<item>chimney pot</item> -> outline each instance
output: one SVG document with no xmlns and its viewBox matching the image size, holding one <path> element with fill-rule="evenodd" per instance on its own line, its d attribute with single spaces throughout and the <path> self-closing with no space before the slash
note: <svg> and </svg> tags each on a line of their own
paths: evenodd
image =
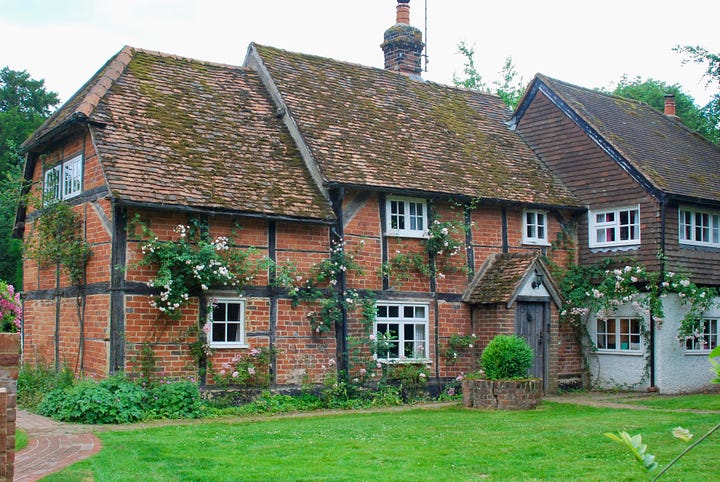
<svg viewBox="0 0 720 482">
<path fill-rule="evenodd" d="M 675 98 L 674 94 L 665 94 L 664 99 L 664 114 L 670 116 L 676 116 L 676 105 Z"/>
<path fill-rule="evenodd" d="M 398 0 L 398 4 L 396 8 L 396 23 L 401 24 L 410 25 L 410 13 L 409 0 Z"/>
</svg>

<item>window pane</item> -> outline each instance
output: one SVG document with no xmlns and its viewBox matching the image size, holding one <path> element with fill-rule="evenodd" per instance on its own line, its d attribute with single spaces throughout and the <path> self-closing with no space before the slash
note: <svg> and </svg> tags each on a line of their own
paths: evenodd
<svg viewBox="0 0 720 482">
<path fill-rule="evenodd" d="M 422 306 L 416 306 L 415 309 L 415 318 L 420 319 L 425 319 L 426 317 L 426 307 Z"/>
<path fill-rule="evenodd" d="M 226 304 L 224 303 L 218 303 L 213 306 L 213 321 L 226 321 Z"/>
<path fill-rule="evenodd" d="M 414 318 L 414 307 L 412 306 L 405 306 L 403 312 L 403 317 L 406 318 Z"/>
<path fill-rule="evenodd" d="M 227 323 L 227 342 L 240 342 L 240 323 Z"/>
<path fill-rule="evenodd" d="M 230 321 L 239 321 L 240 319 L 240 304 L 236 303 L 230 303 L 226 306 L 228 306 L 228 310 L 227 319 Z"/>
<path fill-rule="evenodd" d="M 221 323 L 212 323 L 212 342 L 225 342 L 225 324 Z"/>
<path fill-rule="evenodd" d="M 387 316 L 391 318 L 399 318 L 399 309 L 400 307 L 396 305 L 393 305 L 388 307 L 388 312 Z"/>
</svg>

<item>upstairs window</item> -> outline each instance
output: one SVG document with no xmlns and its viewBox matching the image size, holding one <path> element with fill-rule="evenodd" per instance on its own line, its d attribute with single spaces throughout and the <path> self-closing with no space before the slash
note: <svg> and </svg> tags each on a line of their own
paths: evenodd
<svg viewBox="0 0 720 482">
<path fill-rule="evenodd" d="M 427 208 L 425 200 L 421 199 L 410 198 L 390 197 L 386 202 L 387 234 L 392 236 L 415 237 L 423 237 L 427 236 Z"/>
<path fill-rule="evenodd" d="M 210 317 L 210 331 L 209 329 L 210 346 L 216 348 L 245 347 L 245 325 L 244 321 L 245 301 L 237 298 L 214 298 L 209 311 Z"/>
<path fill-rule="evenodd" d="M 83 160 L 81 154 L 68 160 L 63 161 L 55 166 L 45 171 L 43 191 L 44 199 L 44 203 L 47 204 L 55 201 L 69 199 L 80 194 L 82 190 Z"/>
<path fill-rule="evenodd" d="M 377 359 L 381 361 L 401 361 L 428 360 L 428 306 L 424 304 L 390 303 L 378 303 L 374 331 Z"/>
<path fill-rule="evenodd" d="M 547 237 L 547 216 L 546 212 L 529 210 L 524 212 L 523 221 L 523 244 L 549 245 Z"/>
<path fill-rule="evenodd" d="M 589 244 L 591 248 L 596 247 L 606 247 L 636 245 L 640 244 L 640 211 L 639 206 L 629 208 L 624 208 L 605 210 L 598 210 L 590 211 L 589 216 Z"/>
<path fill-rule="evenodd" d="M 702 332 L 698 331 L 696 337 L 688 337 L 685 342 L 686 343 L 685 350 L 688 352 L 708 352 L 716 348 L 719 340 L 718 323 L 718 319 L 706 319 L 702 321 Z"/>
<path fill-rule="evenodd" d="M 715 212 L 695 210 L 680 208 L 679 213 L 679 240 L 681 244 L 686 244 L 715 247 L 720 247 L 720 214 Z"/>
</svg>

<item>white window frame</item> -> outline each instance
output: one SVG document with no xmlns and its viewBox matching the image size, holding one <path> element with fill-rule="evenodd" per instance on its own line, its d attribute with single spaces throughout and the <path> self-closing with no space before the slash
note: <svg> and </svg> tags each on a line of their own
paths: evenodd
<svg viewBox="0 0 720 482">
<path fill-rule="evenodd" d="M 425 199 L 404 197 L 391 196 L 386 199 L 386 205 L 385 209 L 386 217 L 386 234 L 390 236 L 424 238 L 428 237 L 428 207 Z M 422 206 L 422 212 L 419 216 L 417 213 L 413 214 L 412 211 L 416 210 L 417 206 Z M 402 208 L 394 211 L 393 206 L 400 206 Z M 422 224 L 418 229 L 417 224 L 418 218 Z M 394 224 L 397 219 L 397 225 Z M 412 227 L 414 223 L 416 227 Z"/>
<path fill-rule="evenodd" d="M 382 363 L 407 362 L 416 362 L 427 363 L 429 359 L 429 304 L 425 303 L 402 302 L 378 302 L 376 306 L 377 314 L 373 327 L 373 334 L 376 338 L 383 333 L 383 328 L 390 330 L 389 325 L 397 325 L 397 337 L 392 343 L 397 345 L 396 356 L 392 356 L 389 352 L 384 356 L 376 353 L 377 361 Z M 406 336 L 405 328 L 410 328 L 412 332 L 412 338 Z"/>
<path fill-rule="evenodd" d="M 207 320 L 210 326 L 208 334 L 208 342 L 211 348 L 246 348 L 245 317 L 246 299 L 237 297 L 223 297 L 220 296 L 211 298 L 208 308 Z M 225 305 L 225 313 L 227 316 L 227 304 L 239 305 L 238 319 L 228 320 L 228 319 L 217 321 L 214 320 L 214 313 L 219 309 L 221 305 Z M 228 325 L 238 325 L 238 335 L 236 340 L 231 341 L 227 341 Z M 224 341 L 215 341 L 216 325 L 224 325 Z"/>
<path fill-rule="evenodd" d="M 716 211 L 698 209 L 682 206 L 678 210 L 679 244 L 713 247 L 720 247 L 720 212 Z"/>
<path fill-rule="evenodd" d="M 83 181 L 83 157 L 81 154 L 63 161 L 45 171 L 43 181 L 43 189 L 44 203 L 46 204 L 75 197 L 81 194 Z"/>
<path fill-rule="evenodd" d="M 590 248 L 603 247 L 628 246 L 635 246 L 640 244 L 641 240 L 640 204 L 634 206 L 608 209 L 598 209 L 589 211 L 589 244 Z M 598 234 L 599 230 L 605 233 L 612 232 L 614 239 L 610 241 L 604 240 L 599 240 Z M 624 212 L 629 214 L 627 223 L 622 223 L 621 219 Z M 627 239 L 621 239 L 623 234 L 623 229 L 628 229 L 628 235 Z M 599 215 L 607 218 L 610 214 L 613 220 L 598 220 Z M 632 212 L 636 218 L 634 224 L 629 221 Z M 635 230 L 635 238 L 629 235 Z"/>
<path fill-rule="evenodd" d="M 686 339 L 685 344 L 685 352 L 695 354 L 707 354 L 719 345 L 720 339 L 720 320 L 716 318 L 703 318 L 703 326 L 702 339 L 690 338 Z"/>
<path fill-rule="evenodd" d="M 549 246 L 548 237 L 548 216 L 546 211 L 536 210 L 525 210 L 523 213 L 523 244 L 542 245 Z"/>
<path fill-rule="evenodd" d="M 610 317 L 606 318 L 598 318 L 595 322 L 595 345 L 599 353 L 623 353 L 638 354 L 642 352 L 643 345 L 642 336 L 642 319 L 634 317 Z M 637 329 L 633 329 L 633 324 L 636 324 Z M 626 327 L 622 326 L 626 322 Z"/>
</svg>

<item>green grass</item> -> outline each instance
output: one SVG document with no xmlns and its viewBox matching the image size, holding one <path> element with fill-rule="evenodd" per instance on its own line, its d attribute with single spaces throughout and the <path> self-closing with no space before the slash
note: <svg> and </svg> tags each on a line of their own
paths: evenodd
<svg viewBox="0 0 720 482">
<path fill-rule="evenodd" d="M 716 410 L 720 411 L 720 393 L 714 394 L 706 394 L 675 396 L 654 396 L 626 402 L 649 407 L 670 410 Z"/>
<path fill-rule="evenodd" d="M 27 446 L 29 441 L 28 437 L 25 433 L 25 432 L 18 430 L 16 430 L 15 435 L 15 450 L 17 451 L 21 450 Z"/>
<path fill-rule="evenodd" d="M 605 437 L 604 433 L 625 430 L 631 434 L 642 433 L 645 441 L 662 466 L 687 446 L 671 436 L 671 430 L 679 425 L 689 429 L 699 437 L 717 423 L 719 414 L 707 414 L 607 409 L 545 402 L 538 410 L 521 412 L 492 412 L 464 409 L 455 405 L 437 409 L 416 408 L 375 412 L 359 412 L 197 422 L 190 425 L 175 425 L 131 431 L 101 432 L 103 447 L 100 453 L 44 480 L 62 482 L 85 480 L 105 481 L 146 480 L 164 481 L 297 480 L 503 480 L 648 480 L 648 475 L 621 446 Z M 670 470 L 667 480 L 704 481 L 716 470 L 718 436 L 714 435 Z"/>
</svg>

